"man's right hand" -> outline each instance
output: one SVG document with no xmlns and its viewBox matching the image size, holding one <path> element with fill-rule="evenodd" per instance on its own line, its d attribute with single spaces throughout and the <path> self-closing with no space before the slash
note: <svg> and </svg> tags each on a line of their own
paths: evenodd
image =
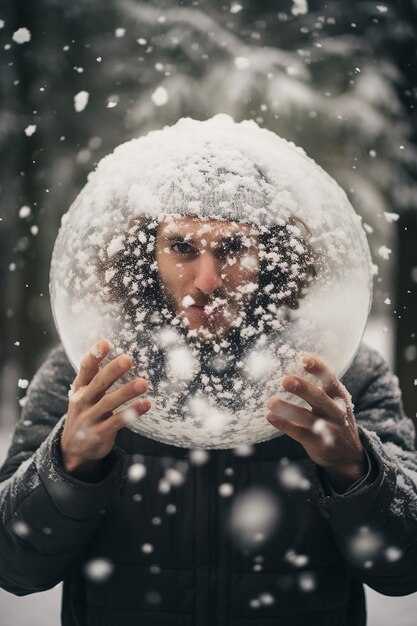
<svg viewBox="0 0 417 626">
<path fill-rule="evenodd" d="M 106 393 L 113 384 L 133 366 L 132 358 L 126 354 L 113 359 L 100 370 L 99 365 L 109 352 L 110 346 L 106 340 L 101 340 L 83 357 L 78 375 L 74 381 L 69 394 L 69 406 L 60 444 L 64 471 L 82 480 L 97 480 L 100 476 L 101 461 L 113 448 L 117 432 L 127 425 L 129 418 L 126 410 L 113 413 L 122 404 L 146 392 L 148 385 L 144 378 L 137 378 L 124 384 L 114 391 Z M 151 404 L 148 399 L 143 399 L 128 407 L 140 415 L 149 410 Z"/>
</svg>

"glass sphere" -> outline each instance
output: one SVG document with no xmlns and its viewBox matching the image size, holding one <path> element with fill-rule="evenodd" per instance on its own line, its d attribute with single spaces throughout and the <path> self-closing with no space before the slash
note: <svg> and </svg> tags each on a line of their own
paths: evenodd
<svg viewBox="0 0 417 626">
<path fill-rule="evenodd" d="M 361 222 L 340 186 L 299 148 L 251 121 L 237 123 L 224 114 L 204 121 L 181 119 L 173 126 L 124 143 L 102 159 L 62 221 L 53 252 L 50 281 L 51 300 L 56 327 L 71 363 L 77 370 L 82 356 L 102 337 L 113 346 L 104 363 L 124 352 L 131 355 L 135 365 L 114 387 L 140 375 L 148 381 L 151 409 L 128 423 L 133 431 L 166 443 L 189 448 L 232 448 L 268 440 L 281 433 L 266 420 L 268 399 L 273 395 L 303 406 L 302 401 L 282 389 L 281 377 L 293 373 L 318 382 L 304 371 L 300 359 L 305 354 L 315 354 L 324 360 L 339 377 L 346 371 L 360 344 L 370 307 L 372 266 L 368 246 Z"/>
</svg>

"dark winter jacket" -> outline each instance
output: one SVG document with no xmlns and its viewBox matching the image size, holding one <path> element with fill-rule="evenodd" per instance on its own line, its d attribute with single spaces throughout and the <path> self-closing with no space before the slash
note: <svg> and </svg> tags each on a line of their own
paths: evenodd
<svg viewBox="0 0 417 626">
<path fill-rule="evenodd" d="M 63 473 L 58 440 L 64 424 L 69 386 L 75 375 L 61 347 L 53 351 L 30 385 L 28 399 L 0 476 L 0 585 L 17 596 L 45 590 L 64 580 L 62 622 L 63 626 L 362 626 L 366 620 L 362 582 L 387 595 L 402 595 L 417 591 L 417 460 L 412 423 L 404 415 L 396 379 L 376 353 L 362 346 L 343 381 L 352 395 L 361 436 L 372 467 L 366 482 L 343 495 L 332 495 L 319 471 L 300 445 L 285 435 L 255 446 L 252 456 L 238 456 L 231 450 L 210 451 L 208 462 L 199 466 L 189 462 L 189 450 L 157 443 L 125 428 L 119 432 L 114 450 L 106 459 L 105 477 L 99 483 L 86 483 Z M 230 509 L 237 496 L 253 486 L 267 491 L 275 497 L 281 514 L 273 534 L 257 548 L 245 551 L 235 542 L 228 524 Z M 130 480 L 127 468 L 134 462 L 146 465 L 146 475 L 140 480 Z M 166 473 L 171 467 L 186 477 L 182 484 L 167 486 Z M 284 467 L 304 475 L 301 481 L 280 479 Z M 235 494 L 227 498 L 218 494 L 220 484 L 232 483 Z M 91 571 L 107 572 L 107 576 L 91 576 Z"/>
</svg>

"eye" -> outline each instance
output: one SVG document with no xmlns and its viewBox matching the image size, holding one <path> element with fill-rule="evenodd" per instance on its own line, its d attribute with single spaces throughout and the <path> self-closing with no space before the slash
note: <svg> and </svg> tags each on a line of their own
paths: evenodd
<svg viewBox="0 0 417 626">
<path fill-rule="evenodd" d="M 243 248 L 243 244 L 241 238 L 233 238 L 221 244 L 216 250 L 216 256 L 220 259 L 224 259 L 229 256 L 236 255 L 241 252 Z"/>
<path fill-rule="evenodd" d="M 171 250 L 180 254 L 188 254 L 194 252 L 195 252 L 195 250 L 189 243 L 185 242 L 176 242 L 178 243 L 174 243 L 171 247 Z"/>
<path fill-rule="evenodd" d="M 225 246 L 229 253 L 236 253 L 241 251 L 243 247 L 243 243 L 241 238 L 233 238 Z"/>
</svg>

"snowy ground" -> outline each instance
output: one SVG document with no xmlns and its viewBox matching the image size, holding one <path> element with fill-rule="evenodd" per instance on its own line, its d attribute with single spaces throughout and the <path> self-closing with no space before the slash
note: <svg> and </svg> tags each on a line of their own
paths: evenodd
<svg viewBox="0 0 417 626">
<path fill-rule="evenodd" d="M 57 626 L 60 622 L 60 608 L 62 588 L 61 584 L 49 591 L 22 597 L 16 597 L 0 589 L 0 622 L 2 626 Z M 388 598 L 367 588 L 368 608 L 368 626 L 415 626 L 417 611 L 417 593 L 403 598 Z M 380 332 L 386 324 L 386 320 L 374 319 L 369 323 L 365 338 L 366 342 L 380 350 L 388 362 L 392 363 L 392 335 Z M 3 426 L 0 430 L 0 465 L 5 457 L 10 440 L 12 429 L 10 421 L 6 419 Z"/>
</svg>

